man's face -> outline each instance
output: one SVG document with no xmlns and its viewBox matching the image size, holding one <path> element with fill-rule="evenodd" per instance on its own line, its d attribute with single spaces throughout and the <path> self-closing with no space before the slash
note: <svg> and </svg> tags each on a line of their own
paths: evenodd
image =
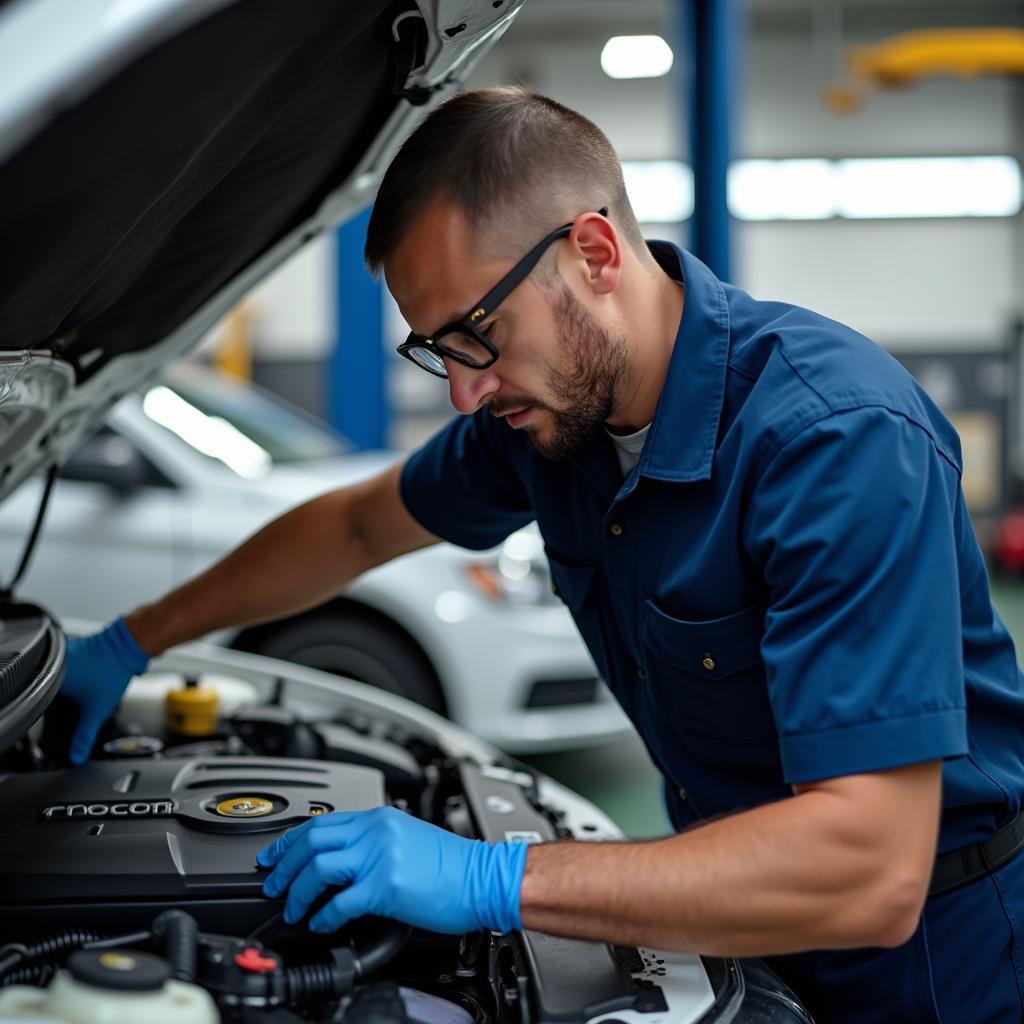
<svg viewBox="0 0 1024 1024">
<path fill-rule="evenodd" d="M 603 327 L 559 275 L 550 283 L 538 283 L 539 269 L 516 288 L 481 326 L 500 354 L 494 365 L 480 371 L 446 359 L 451 402 L 459 412 L 468 414 L 486 406 L 492 414 L 503 418 L 511 428 L 525 430 L 536 451 L 551 459 L 565 459 L 582 449 L 612 414 L 618 391 L 626 380 L 626 341 Z M 434 203 L 410 229 L 386 267 L 387 283 L 410 327 L 427 336 L 440 325 L 462 317 L 512 267 L 514 260 L 480 261 L 466 217 L 449 204 Z"/>
<path fill-rule="evenodd" d="M 526 404 L 530 410 L 517 426 L 528 431 L 529 440 L 540 454 L 555 460 L 570 458 L 588 444 L 613 413 L 617 389 L 626 372 L 625 342 L 602 328 L 559 278 L 549 299 L 553 322 L 552 351 L 546 359 L 545 386 L 541 394 L 523 395 L 517 405 Z M 494 414 L 515 407 L 503 402 L 489 403 Z"/>
</svg>

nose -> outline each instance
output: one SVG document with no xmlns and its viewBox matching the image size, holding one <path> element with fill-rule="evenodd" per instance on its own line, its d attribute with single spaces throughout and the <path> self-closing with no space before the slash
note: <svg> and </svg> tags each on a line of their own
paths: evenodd
<svg viewBox="0 0 1024 1024">
<path fill-rule="evenodd" d="M 474 413 L 496 394 L 500 387 L 500 377 L 490 368 L 481 370 L 473 369 L 451 359 L 446 359 L 451 403 L 458 412 L 464 414 Z"/>
</svg>

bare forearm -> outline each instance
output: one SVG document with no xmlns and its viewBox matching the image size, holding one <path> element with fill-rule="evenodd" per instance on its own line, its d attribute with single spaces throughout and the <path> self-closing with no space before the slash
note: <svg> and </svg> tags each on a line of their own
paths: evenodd
<svg viewBox="0 0 1024 1024">
<path fill-rule="evenodd" d="M 856 827 L 844 828 L 844 807 L 828 805 L 832 795 L 814 792 L 724 818 L 667 839 L 641 843 L 563 843 L 531 847 L 520 896 L 525 927 L 567 936 L 691 951 L 712 955 L 767 955 L 811 949 L 898 944 L 916 919 L 927 878 L 928 854 L 909 867 L 894 853 L 891 871 L 878 869 L 888 858 L 893 836 L 868 840 Z"/>
</svg>

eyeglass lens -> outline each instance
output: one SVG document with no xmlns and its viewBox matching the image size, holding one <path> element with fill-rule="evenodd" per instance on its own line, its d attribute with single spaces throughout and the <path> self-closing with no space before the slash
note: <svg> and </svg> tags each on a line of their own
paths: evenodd
<svg viewBox="0 0 1024 1024">
<path fill-rule="evenodd" d="M 468 334 L 460 331 L 453 331 L 433 340 L 443 352 L 455 354 L 469 365 L 482 366 L 491 360 L 491 353 L 478 341 Z"/>
<path fill-rule="evenodd" d="M 412 347 L 406 350 L 409 357 L 419 365 L 433 373 L 443 376 L 447 376 L 447 372 L 441 357 L 437 352 L 421 347 Z"/>
</svg>

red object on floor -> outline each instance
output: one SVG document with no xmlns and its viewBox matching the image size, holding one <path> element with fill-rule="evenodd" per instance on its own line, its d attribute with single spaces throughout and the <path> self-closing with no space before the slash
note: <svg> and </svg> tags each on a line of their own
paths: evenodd
<svg viewBox="0 0 1024 1024">
<path fill-rule="evenodd" d="M 1014 510 L 1002 518 L 997 529 L 993 554 L 999 568 L 1014 572 L 1024 573 L 1024 510 Z"/>
</svg>

